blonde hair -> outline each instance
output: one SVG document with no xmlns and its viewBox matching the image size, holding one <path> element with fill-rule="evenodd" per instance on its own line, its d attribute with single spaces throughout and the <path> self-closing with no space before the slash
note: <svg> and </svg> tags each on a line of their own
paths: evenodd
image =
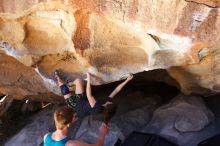
<svg viewBox="0 0 220 146">
<path fill-rule="evenodd" d="M 62 129 L 72 122 L 73 117 L 75 113 L 75 112 L 72 108 L 65 106 L 63 107 L 61 107 L 56 110 L 54 114 L 54 119 L 56 128 L 58 129 Z"/>
</svg>

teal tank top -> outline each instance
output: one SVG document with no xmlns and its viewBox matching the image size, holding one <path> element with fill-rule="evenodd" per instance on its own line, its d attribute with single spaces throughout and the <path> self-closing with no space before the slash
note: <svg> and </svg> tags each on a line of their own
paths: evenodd
<svg viewBox="0 0 220 146">
<path fill-rule="evenodd" d="M 59 141 L 56 141 L 52 139 L 52 133 L 49 133 L 46 138 L 44 144 L 44 146 L 65 146 L 65 145 L 69 139 L 67 138 L 65 138 Z"/>
</svg>

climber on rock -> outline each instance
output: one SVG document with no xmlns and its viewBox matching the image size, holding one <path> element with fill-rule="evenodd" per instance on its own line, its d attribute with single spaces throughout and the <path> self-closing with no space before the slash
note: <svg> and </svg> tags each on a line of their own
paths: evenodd
<svg viewBox="0 0 220 146">
<path fill-rule="evenodd" d="M 129 75 L 126 80 L 119 84 L 112 92 L 108 97 L 103 100 L 96 100 L 92 94 L 91 85 L 91 77 L 90 73 L 87 73 L 87 78 L 86 95 L 87 97 L 90 105 L 93 110 L 91 110 L 95 113 L 99 113 L 104 112 L 104 122 L 107 123 L 112 117 L 115 113 L 117 108 L 117 106 L 114 102 L 113 104 L 113 99 L 123 88 L 133 77 L 133 75 Z"/>
<path fill-rule="evenodd" d="M 74 109 L 73 109 L 69 107 L 66 106 L 59 108 L 55 111 L 54 115 L 54 119 L 56 128 L 56 131 L 49 133 L 45 134 L 44 139 L 44 146 L 102 146 L 104 143 L 105 137 L 107 134 L 108 130 L 108 126 L 104 123 L 102 123 L 99 129 L 99 136 L 95 144 L 87 144 L 77 140 L 70 140 L 67 136 L 68 131 L 70 126 L 75 123 L 75 122 L 78 118 L 76 113 L 75 113 Z"/>
<path fill-rule="evenodd" d="M 110 119 L 115 113 L 117 108 L 117 106 L 114 102 L 113 104 L 112 100 L 116 94 L 117 95 L 123 88 L 133 77 L 133 75 L 129 75 L 126 80 L 118 85 L 108 97 L 103 100 L 96 100 L 92 94 L 91 90 L 91 86 L 90 73 L 87 73 L 87 80 L 86 93 L 85 93 L 83 85 L 83 81 L 81 79 L 77 78 L 73 81 L 73 85 L 74 83 L 76 87 L 75 90 L 75 94 L 73 94 L 69 91 L 69 87 L 67 85 L 61 78 L 58 74 L 57 70 L 55 73 L 55 78 L 57 79 L 59 87 L 60 87 L 62 95 L 63 95 L 68 105 L 68 106 L 72 107 L 80 118 L 90 114 L 103 113 L 104 113 L 104 121 L 107 123 Z"/>
</svg>

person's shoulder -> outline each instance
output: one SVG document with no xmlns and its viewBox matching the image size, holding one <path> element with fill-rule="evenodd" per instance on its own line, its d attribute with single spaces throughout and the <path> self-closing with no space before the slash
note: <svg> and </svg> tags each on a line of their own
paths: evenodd
<svg viewBox="0 0 220 146">
<path fill-rule="evenodd" d="M 44 140 L 45 141 L 47 137 L 50 133 L 51 132 L 49 132 L 45 134 L 43 138 Z"/>
</svg>

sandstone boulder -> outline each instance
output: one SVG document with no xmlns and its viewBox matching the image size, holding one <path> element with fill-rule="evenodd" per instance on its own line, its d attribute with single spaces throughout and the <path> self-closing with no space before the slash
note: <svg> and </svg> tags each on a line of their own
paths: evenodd
<svg viewBox="0 0 220 146">
<path fill-rule="evenodd" d="M 149 133 L 155 133 L 164 137 L 180 145 L 186 145 L 188 142 L 190 145 L 194 145 L 201 141 L 205 135 L 206 134 L 202 135 L 203 131 L 205 134 L 205 127 L 209 125 L 214 119 L 214 115 L 213 114 L 205 105 L 201 97 L 197 96 L 192 96 L 178 95 L 180 96 L 175 97 L 169 104 L 162 106 L 156 110 L 154 112 L 152 120 L 149 123 L 142 131 Z M 197 135 L 196 132 L 201 132 L 201 133 Z M 189 142 L 191 138 L 192 139 L 191 143 Z"/>
<path fill-rule="evenodd" d="M 119 80 L 124 76 L 130 73 L 135 73 L 157 69 L 166 69 L 169 73 L 179 84 L 182 91 L 187 94 L 194 93 L 198 93 L 207 94 L 220 92 L 218 70 L 219 54 L 219 30 L 220 25 L 219 10 L 219 3 L 214 1 L 192 0 L 194 1 L 176 0 L 166 1 L 160 0 L 156 2 L 140 0 L 138 1 L 129 0 L 125 1 L 87 1 L 83 0 L 79 1 L 72 0 L 41 3 L 48 1 L 32 1 L 22 0 L 18 6 L 16 0 L 8 1 L 5 0 L 0 3 L 2 12 L 10 12 L 0 14 L 0 37 L 2 44 L 0 49 L 2 53 L 12 56 L 31 70 L 35 69 L 49 91 L 47 93 L 52 92 L 59 95 L 59 91 L 53 81 L 53 73 L 55 69 L 62 69 L 72 81 L 76 76 L 84 77 L 89 70 L 96 77 L 93 81 L 93 84 L 103 84 Z M 24 95 L 10 89 L 3 84 L 1 86 L 4 94 L 15 94 L 18 96 Z M 37 92 L 46 92 L 39 88 L 35 93 L 31 92 L 33 95 Z"/>
<path fill-rule="evenodd" d="M 44 134 L 45 134 L 49 131 L 54 130 L 53 115 L 53 110 L 54 112 L 55 108 L 52 109 L 48 108 L 50 109 L 45 109 L 45 110 L 41 112 L 30 120 L 29 118 L 29 124 L 24 128 L 20 131 L 18 135 L 16 135 L 9 140 L 3 145 L 8 146 L 38 146 L 42 143 Z"/>
<path fill-rule="evenodd" d="M 83 141 L 87 143 L 95 143 L 98 137 L 99 137 L 99 133 L 98 130 L 102 122 L 97 120 L 93 120 L 93 118 L 91 117 L 87 117 L 85 118 L 84 118 L 78 131 L 75 138 L 81 141 Z M 118 138 L 122 140 L 124 139 L 124 135 L 122 134 L 120 130 L 115 124 L 111 123 L 109 125 L 109 132 L 107 136 L 105 141 L 104 146 L 114 146 L 118 139 Z"/>
<path fill-rule="evenodd" d="M 144 95 L 143 91 L 140 91 L 132 89 L 128 89 L 124 88 L 126 89 L 118 95 L 114 101 L 118 104 L 118 108 L 116 114 L 111 120 L 109 124 L 110 128 L 110 132 L 106 138 L 105 145 L 108 146 L 113 145 L 118 139 L 124 140 L 132 131 L 137 130 L 141 130 L 150 120 L 152 116 L 153 111 L 161 104 L 161 97 L 155 95 L 149 96 L 151 95 Z M 14 146 L 12 145 L 21 146 L 33 146 L 40 145 L 43 141 L 43 137 L 45 133 L 55 130 L 53 119 L 53 111 L 59 107 L 51 105 L 47 106 L 35 115 L 25 120 L 25 126 L 16 134 L 8 140 L 5 144 L 5 146 Z M 99 135 L 99 131 L 98 130 L 103 118 L 101 114 L 97 114 L 99 115 L 88 116 L 82 119 L 78 119 L 77 123 L 73 124 L 73 125 L 69 131 L 68 136 L 72 139 L 78 139 L 90 143 L 95 143 L 95 141 Z M 103 98 L 107 96 L 101 96 L 108 90 L 106 89 L 101 92 L 96 92 L 97 98 Z M 28 105 L 23 107 L 23 108 L 28 107 Z M 30 109 L 29 107 L 25 109 Z M 28 137 L 32 137 L 31 139 Z"/>
</svg>

